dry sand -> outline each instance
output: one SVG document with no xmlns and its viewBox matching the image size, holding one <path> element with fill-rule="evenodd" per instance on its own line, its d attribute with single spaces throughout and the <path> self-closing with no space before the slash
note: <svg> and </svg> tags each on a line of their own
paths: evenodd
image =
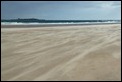
<svg viewBox="0 0 122 82">
<path fill-rule="evenodd" d="M 89 81 L 116 81 L 121 80 L 121 25 L 119 24 L 115 24 L 111 25 L 102 25 L 70 26 L 63 26 L 51 27 L 29 28 L 1 28 L 1 77 L 2 81 L 8 80 L 15 81 L 15 80 L 20 81 L 18 80 L 25 81 L 32 81 L 45 80 L 56 81 L 54 80 L 61 81 L 67 80 L 72 81 L 72 80 Z"/>
</svg>

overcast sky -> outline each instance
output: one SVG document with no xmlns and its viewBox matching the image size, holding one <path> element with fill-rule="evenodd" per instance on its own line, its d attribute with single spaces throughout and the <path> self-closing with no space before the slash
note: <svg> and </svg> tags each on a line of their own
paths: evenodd
<svg viewBox="0 0 122 82">
<path fill-rule="evenodd" d="M 2 19 L 19 18 L 36 18 L 40 19 L 59 20 L 64 20 L 68 19 L 77 20 L 90 20 L 107 19 L 121 19 L 121 2 L 119 1 L 2 1 L 1 4 L 1 17 Z"/>
</svg>

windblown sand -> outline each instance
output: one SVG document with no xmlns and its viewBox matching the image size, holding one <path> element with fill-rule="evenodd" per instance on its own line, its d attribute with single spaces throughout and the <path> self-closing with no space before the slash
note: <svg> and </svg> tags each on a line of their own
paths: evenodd
<svg viewBox="0 0 122 82">
<path fill-rule="evenodd" d="M 1 28 L 1 80 L 3 81 L 7 80 L 16 81 L 14 80 L 21 81 L 35 81 L 39 80 L 62 81 L 68 80 L 70 81 L 75 80 L 86 81 L 116 81 L 121 80 L 121 25 L 119 24 L 114 24 L 110 25 L 98 25 L 76 26 L 65 26 L 49 27 L 19 28 Z"/>
</svg>

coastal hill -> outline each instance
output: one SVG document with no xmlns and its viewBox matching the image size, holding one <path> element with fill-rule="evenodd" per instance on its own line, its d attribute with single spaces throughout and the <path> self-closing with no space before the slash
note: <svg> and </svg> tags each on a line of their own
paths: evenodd
<svg viewBox="0 0 122 82">
<path fill-rule="evenodd" d="M 33 18 L 29 18 L 23 19 L 20 18 L 16 19 L 2 19 L 1 22 L 33 22 L 44 21 L 44 19 L 39 19 Z"/>
<path fill-rule="evenodd" d="M 65 22 L 63 23 L 70 22 L 112 22 L 113 21 L 120 22 L 120 20 L 47 20 L 43 19 L 31 18 L 25 18 L 21 19 L 23 18 L 20 18 L 16 19 L 1 19 L 1 22 L 16 22 L 27 23 L 31 23 L 35 22 L 40 23 L 54 23 Z"/>
</svg>

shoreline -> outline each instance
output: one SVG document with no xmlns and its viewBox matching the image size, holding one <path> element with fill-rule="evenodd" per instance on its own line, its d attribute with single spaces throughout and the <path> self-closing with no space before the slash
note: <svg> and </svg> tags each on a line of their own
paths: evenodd
<svg viewBox="0 0 122 82">
<path fill-rule="evenodd" d="M 109 25 L 120 24 L 122 23 L 96 23 L 94 24 L 56 24 L 42 25 L 1 25 L 1 28 L 19 28 L 17 27 L 21 28 L 25 28 L 30 27 L 28 28 L 39 27 L 51 27 L 64 26 L 84 26 L 97 25 Z"/>
</svg>

